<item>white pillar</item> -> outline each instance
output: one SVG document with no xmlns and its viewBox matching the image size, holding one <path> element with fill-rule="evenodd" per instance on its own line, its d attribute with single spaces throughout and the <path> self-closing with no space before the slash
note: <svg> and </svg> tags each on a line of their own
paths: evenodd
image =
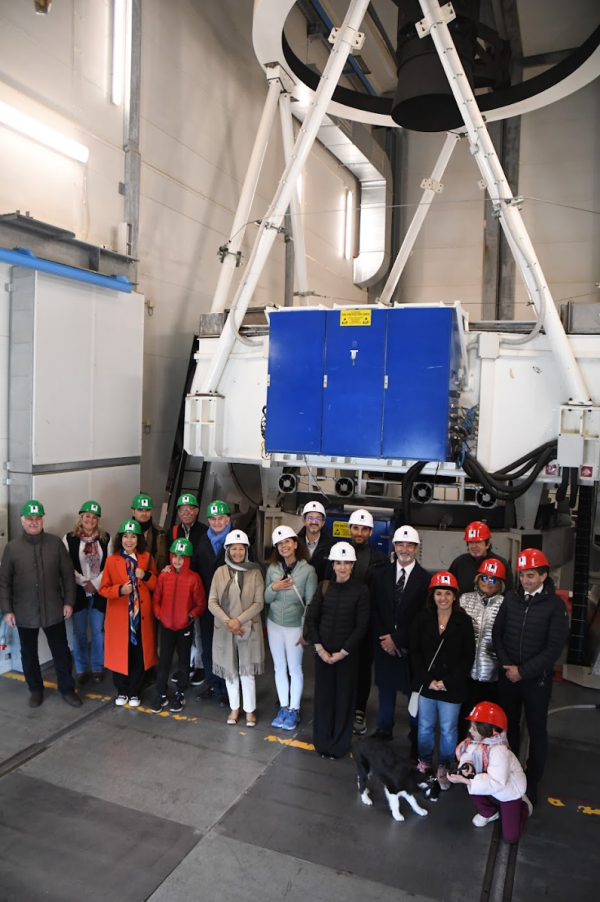
<svg viewBox="0 0 600 902">
<path fill-rule="evenodd" d="M 294 244 L 294 265 L 296 280 L 296 290 L 303 293 L 308 291 L 308 282 L 303 224 L 301 216 L 301 207 L 297 190 L 294 190 L 291 195 L 290 206 L 290 214 L 292 237 Z M 293 126 L 291 108 L 291 100 L 289 94 L 281 94 L 279 102 L 285 164 L 289 164 L 292 157 L 294 142 Z"/>
</svg>

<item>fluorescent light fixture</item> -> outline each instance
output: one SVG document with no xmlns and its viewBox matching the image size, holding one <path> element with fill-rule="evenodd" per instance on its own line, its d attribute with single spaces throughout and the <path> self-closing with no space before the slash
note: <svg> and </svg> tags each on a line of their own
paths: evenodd
<svg viewBox="0 0 600 902">
<path fill-rule="evenodd" d="M 89 149 L 82 144 L 64 135 L 34 118 L 1 101 L 0 102 L 0 122 L 14 130 L 42 144 L 75 160 L 85 163 L 89 157 Z"/>
<path fill-rule="evenodd" d="M 349 260 L 353 257 L 354 241 L 354 217 L 353 194 L 352 190 L 347 190 L 345 201 L 345 219 L 344 242 L 344 255 L 345 259 Z"/>
<path fill-rule="evenodd" d="M 112 52 L 112 71 L 111 100 L 113 104 L 119 105 L 123 104 L 125 76 L 125 55 L 126 25 L 126 12 L 127 0 L 113 0 L 113 29 Z"/>
</svg>

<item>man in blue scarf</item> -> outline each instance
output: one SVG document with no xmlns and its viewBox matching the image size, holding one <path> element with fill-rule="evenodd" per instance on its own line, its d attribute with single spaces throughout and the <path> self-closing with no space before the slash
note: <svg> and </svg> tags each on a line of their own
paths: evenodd
<svg viewBox="0 0 600 902">
<path fill-rule="evenodd" d="M 225 540 L 231 529 L 231 512 L 226 502 L 215 500 L 210 503 L 207 509 L 208 531 L 200 537 L 192 558 L 191 569 L 199 574 L 208 598 L 213 577 L 217 569 L 225 563 Z M 212 668 L 212 647 L 214 627 L 214 618 L 208 609 L 200 620 L 200 629 L 202 645 L 202 657 L 205 679 L 196 700 L 206 700 L 216 697 L 221 704 L 228 705 L 228 698 L 224 680 L 214 675 Z"/>
</svg>

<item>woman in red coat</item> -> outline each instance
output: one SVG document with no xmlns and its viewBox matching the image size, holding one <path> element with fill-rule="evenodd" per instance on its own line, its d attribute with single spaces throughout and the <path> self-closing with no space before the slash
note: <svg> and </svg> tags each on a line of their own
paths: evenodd
<svg viewBox="0 0 600 902">
<path fill-rule="evenodd" d="M 115 551 L 106 561 L 99 593 L 107 599 L 105 623 L 105 666 L 113 671 L 113 678 L 118 694 L 114 704 L 121 706 L 139 707 L 140 703 L 140 694 L 146 671 L 157 663 L 155 618 L 152 609 L 151 593 L 156 585 L 157 573 L 154 562 L 146 549 L 146 542 L 139 524 L 134 519 L 121 524 L 113 542 Z"/>
</svg>

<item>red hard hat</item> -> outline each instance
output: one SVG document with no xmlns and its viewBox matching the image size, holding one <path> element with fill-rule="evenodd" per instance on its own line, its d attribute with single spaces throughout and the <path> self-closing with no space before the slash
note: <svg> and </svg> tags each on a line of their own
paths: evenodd
<svg viewBox="0 0 600 902">
<path fill-rule="evenodd" d="M 487 723 L 497 727 L 506 732 L 508 726 L 507 717 L 503 709 L 498 705 L 485 701 L 477 704 L 466 718 L 466 720 Z"/>
<path fill-rule="evenodd" d="M 485 574 L 504 580 L 506 576 L 506 569 L 504 564 L 500 560 L 493 558 L 488 558 L 483 561 L 478 570 L 478 573 Z"/>
<path fill-rule="evenodd" d="M 517 570 L 520 571 L 550 566 L 549 562 L 544 554 L 540 549 L 530 548 L 520 552 L 517 559 Z"/>
<path fill-rule="evenodd" d="M 483 541 L 491 539 L 491 533 L 487 524 L 482 521 L 474 521 L 468 525 L 465 530 L 464 541 L 468 542 L 475 541 Z"/>
<path fill-rule="evenodd" d="M 458 583 L 454 575 L 447 571 L 440 571 L 432 577 L 429 585 L 429 589 L 440 588 L 450 588 L 454 589 L 458 592 L 459 590 Z"/>
</svg>

